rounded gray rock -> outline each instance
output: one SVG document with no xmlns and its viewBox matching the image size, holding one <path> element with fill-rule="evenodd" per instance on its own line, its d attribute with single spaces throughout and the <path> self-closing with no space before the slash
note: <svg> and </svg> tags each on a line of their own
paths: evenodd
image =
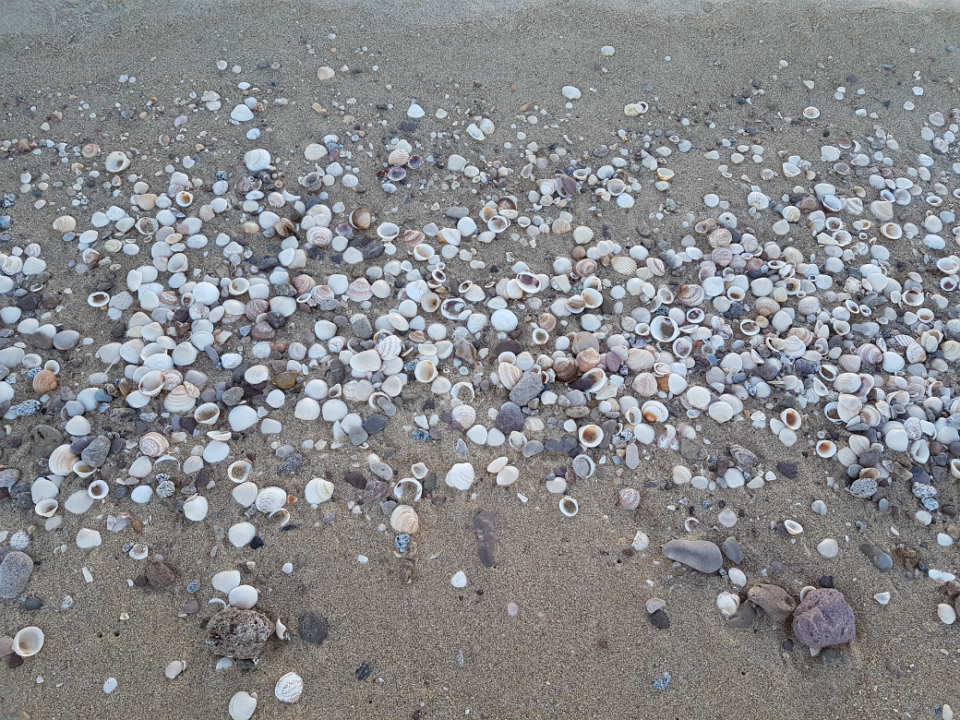
<svg viewBox="0 0 960 720">
<path fill-rule="evenodd" d="M 0 564 L 0 599 L 13 599 L 19 596 L 25 588 L 33 571 L 33 560 L 25 553 L 15 550 L 8 553 Z"/>
<path fill-rule="evenodd" d="M 662 548 L 663 554 L 668 558 L 686 565 L 703 573 L 715 573 L 722 567 L 723 559 L 720 549 L 715 543 L 703 540 L 676 539 L 668 542 Z"/>
</svg>

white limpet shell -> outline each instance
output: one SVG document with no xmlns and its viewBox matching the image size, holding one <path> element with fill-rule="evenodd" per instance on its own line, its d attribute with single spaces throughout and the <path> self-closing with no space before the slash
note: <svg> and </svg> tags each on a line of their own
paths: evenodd
<svg viewBox="0 0 960 720">
<path fill-rule="evenodd" d="M 244 483 L 249 476 L 252 469 L 252 463 L 247 459 L 239 459 L 230 464 L 227 469 L 228 478 L 233 482 L 237 484 Z"/>
<path fill-rule="evenodd" d="M 31 657 L 39 653 L 44 644 L 45 636 L 42 630 L 36 626 L 28 626 L 21 629 L 14 635 L 11 648 L 15 654 L 23 658 Z"/>
<path fill-rule="evenodd" d="M 53 498 L 47 498 L 41 500 L 35 504 L 35 513 L 39 516 L 45 518 L 49 518 L 54 516 L 59 508 L 59 502 Z"/>
<path fill-rule="evenodd" d="M 315 477 L 308 482 L 304 491 L 304 497 L 309 504 L 314 505 L 318 505 L 328 501 L 332 498 L 334 490 L 334 483 L 321 477 Z"/>
<path fill-rule="evenodd" d="M 205 519 L 208 513 L 208 502 L 206 498 L 198 494 L 193 495 L 184 502 L 183 509 L 184 516 L 189 520 L 195 522 L 199 522 Z"/>
<path fill-rule="evenodd" d="M 257 694 L 244 691 L 239 691 L 232 696 L 228 705 L 228 712 L 231 720 L 250 720 L 256 710 L 257 704 Z"/>
<path fill-rule="evenodd" d="M 280 702 L 287 703 L 296 703 L 300 698 L 303 692 L 304 686 L 302 678 L 297 674 L 293 672 L 287 672 L 277 681 L 274 692 L 276 697 Z"/>
<path fill-rule="evenodd" d="M 165 667 L 164 674 L 167 679 L 173 680 L 183 673 L 187 666 L 186 660 L 175 660 L 168 663 Z"/>
<path fill-rule="evenodd" d="M 405 489 L 407 485 L 411 486 L 413 490 L 413 496 L 410 502 L 416 502 L 421 499 L 423 490 L 422 485 L 418 479 L 407 477 L 399 480 L 395 485 L 393 489 L 393 494 L 396 499 L 400 501 L 404 501 Z"/>
<path fill-rule="evenodd" d="M 228 601 L 231 606 L 243 609 L 249 609 L 255 606 L 259 597 L 259 592 L 252 586 L 243 584 L 235 587 L 228 592 Z"/>
</svg>

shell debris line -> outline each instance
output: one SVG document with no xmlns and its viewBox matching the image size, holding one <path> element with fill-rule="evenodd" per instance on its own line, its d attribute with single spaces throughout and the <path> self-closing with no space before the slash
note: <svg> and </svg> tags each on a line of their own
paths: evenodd
<svg viewBox="0 0 960 720">
<path fill-rule="evenodd" d="M 904 611 L 904 572 L 924 587 L 916 620 L 945 643 L 957 643 L 960 453 L 960 154 L 960 107 L 938 107 L 909 91 L 916 133 L 903 138 L 884 126 L 884 109 L 847 90 L 808 91 L 819 102 L 780 110 L 776 129 L 753 133 L 666 106 L 654 91 L 605 87 L 607 145 L 583 148 L 563 134 L 566 120 L 599 102 L 586 82 L 551 88 L 549 102 L 481 112 L 392 89 L 388 105 L 349 106 L 351 69 L 332 55 L 308 70 L 322 92 L 315 135 L 295 150 L 278 136 L 289 103 L 240 64 L 217 63 L 223 82 L 144 114 L 154 140 L 144 145 L 104 130 L 81 142 L 64 121 L 0 143 L 0 403 L 4 433 L 0 489 L 0 598 L 4 604 L 3 662 L 56 682 L 55 637 L 31 611 L 38 602 L 79 610 L 86 586 L 124 579 L 122 590 L 178 594 L 179 618 L 202 617 L 198 655 L 159 657 L 155 674 L 174 684 L 204 683 L 205 672 L 260 668 L 258 673 L 231 674 L 223 713 L 237 720 L 280 712 L 278 703 L 320 706 L 315 667 L 290 667 L 290 645 L 335 646 L 343 620 L 315 607 L 287 617 L 278 598 L 300 595 L 306 571 L 362 573 L 387 565 L 404 583 L 431 582 L 440 603 L 488 593 L 511 556 L 510 538 L 531 515 L 548 516 L 565 538 L 601 518 L 623 537 L 615 553 L 652 587 L 636 582 L 654 630 L 671 629 L 669 598 L 680 585 L 700 605 L 700 619 L 734 628 L 768 615 L 775 640 L 836 659 L 857 636 L 857 615 Z M 294 550 L 288 538 L 320 535 L 346 523 L 363 527 L 346 567 Z M 383 682 L 389 658 L 370 658 L 336 682 Z M 758 562 L 759 545 L 780 548 L 797 574 Z M 441 548 L 434 529 L 455 521 L 469 540 Z M 776 490 L 795 500 L 782 514 L 765 515 L 764 494 Z M 154 528 L 162 522 L 189 535 L 195 556 Z M 50 597 L 51 574 L 66 561 L 76 572 L 55 582 L 69 600 Z M 118 666 L 102 688 L 122 696 L 131 681 Z M 863 564 L 860 581 L 833 575 L 842 561 Z M 623 53 L 605 45 L 593 53 L 612 69 Z M 652 687 L 669 695 L 680 683 L 665 671 Z M 533 613 L 504 596 L 511 623 Z M 866 518 L 845 524 L 838 509 Z"/>
</svg>

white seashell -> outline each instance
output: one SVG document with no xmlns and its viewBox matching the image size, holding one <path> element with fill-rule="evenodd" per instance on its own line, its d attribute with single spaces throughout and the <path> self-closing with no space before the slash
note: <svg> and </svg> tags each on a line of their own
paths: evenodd
<svg viewBox="0 0 960 720">
<path fill-rule="evenodd" d="M 598 425 L 592 424 L 588 424 L 581 426 L 578 430 L 578 435 L 581 445 L 587 448 L 591 448 L 596 447 L 602 443 L 604 436 L 603 430 Z"/>
<path fill-rule="evenodd" d="M 717 401 L 710 404 L 708 408 L 708 414 L 715 422 L 724 423 L 732 419 L 734 413 L 733 409 L 729 403 L 725 401 Z"/>
<path fill-rule="evenodd" d="M 248 405 L 236 405 L 229 410 L 227 420 L 231 430 L 240 432 L 256 425 L 259 419 L 256 409 Z"/>
<path fill-rule="evenodd" d="M 313 505 L 321 504 L 331 499 L 334 491 L 334 484 L 331 482 L 321 477 L 315 477 L 306 484 L 304 496 L 307 502 Z"/>
<path fill-rule="evenodd" d="M 167 664 L 164 670 L 164 674 L 167 679 L 173 680 L 183 673 L 187 666 L 186 660 L 174 660 Z"/>
<path fill-rule="evenodd" d="M 200 522 L 206 518 L 208 511 L 208 502 L 206 498 L 196 493 L 185 501 L 183 507 L 184 516 L 189 520 L 195 522 Z"/>
<path fill-rule="evenodd" d="M 130 164 L 130 158 L 122 151 L 116 150 L 109 153 L 106 157 L 104 162 L 104 166 L 107 171 L 111 173 L 119 173 L 126 169 Z"/>
<path fill-rule="evenodd" d="M 59 508 L 59 502 L 53 498 L 47 498 L 39 501 L 35 504 L 35 512 L 39 517 L 49 518 L 54 516 Z"/>
<path fill-rule="evenodd" d="M 576 499 L 568 495 L 564 495 L 561 499 L 559 503 L 560 512 L 567 517 L 574 517 L 579 512 L 579 505 Z"/>
<path fill-rule="evenodd" d="M 256 500 L 256 508 L 263 513 L 268 514 L 280 509 L 286 505 L 287 501 L 287 494 L 282 488 L 275 486 L 269 486 L 259 491 Z"/>
<path fill-rule="evenodd" d="M 73 454 L 69 444 L 64 444 L 57 447 L 51 454 L 48 459 L 48 467 L 51 472 L 56 475 L 65 477 L 72 473 L 73 466 L 80 459 Z"/>
<path fill-rule="evenodd" d="M 240 505 L 246 509 L 255 503 L 259 490 L 256 484 L 248 481 L 236 485 L 231 492 L 232 498 Z"/>
<path fill-rule="evenodd" d="M 109 493 L 109 486 L 106 481 L 99 479 L 90 483 L 87 488 L 87 496 L 93 500 L 101 500 L 107 497 Z"/>
<path fill-rule="evenodd" d="M 228 592 L 228 601 L 231 606 L 243 609 L 249 609 L 255 606 L 259 596 L 258 591 L 253 587 L 249 585 L 238 585 Z"/>
<path fill-rule="evenodd" d="M 101 536 L 98 531 L 86 528 L 80 528 L 77 533 L 75 541 L 78 548 L 83 549 L 91 549 L 100 546 L 102 542 Z"/>
<path fill-rule="evenodd" d="M 14 653 L 23 658 L 31 657 L 39 653 L 44 644 L 45 636 L 43 632 L 39 627 L 33 626 L 21 628 L 13 637 L 11 648 Z"/>
<path fill-rule="evenodd" d="M 242 522 L 232 525 L 228 530 L 227 535 L 228 539 L 234 547 L 243 547 L 249 544 L 256 535 L 256 528 L 250 522 Z"/>
<path fill-rule="evenodd" d="M 370 349 L 354 354 L 350 359 L 349 363 L 352 370 L 362 373 L 372 373 L 377 372 L 380 368 L 382 363 L 380 353 L 375 349 Z"/>
<path fill-rule="evenodd" d="M 256 710 L 257 704 L 257 693 L 250 694 L 245 691 L 239 691 L 232 696 L 228 705 L 228 712 L 231 720 L 250 720 Z"/>
<path fill-rule="evenodd" d="M 944 603 L 939 603 L 937 607 L 937 616 L 943 624 L 950 625 L 954 624 L 957 618 L 957 614 L 954 608 L 950 604 Z"/>
<path fill-rule="evenodd" d="M 252 469 L 252 463 L 246 459 L 241 459 L 235 461 L 228 466 L 227 471 L 228 478 L 235 483 L 242 483 L 246 481 Z"/>
<path fill-rule="evenodd" d="M 498 366 L 497 374 L 500 381 L 504 388 L 508 390 L 512 389 L 519 381 L 524 373 L 515 364 L 506 362 L 501 362 Z"/>
<path fill-rule="evenodd" d="M 728 570 L 728 576 L 733 584 L 739 587 L 744 587 L 747 582 L 747 578 L 744 572 L 738 568 L 735 567 Z"/>
<path fill-rule="evenodd" d="M 274 692 L 276 697 L 280 702 L 287 703 L 296 703 L 302 695 L 304 686 L 302 678 L 294 672 L 288 672 L 277 681 Z"/>
<path fill-rule="evenodd" d="M 418 479 L 409 478 L 403 478 L 397 482 L 393 489 L 393 496 L 399 501 L 404 502 L 404 488 L 408 485 L 413 488 L 413 497 L 411 502 L 416 502 L 421 499 L 423 490 L 422 485 Z"/>
<path fill-rule="evenodd" d="M 431 383 L 437 378 L 438 374 L 436 365 L 432 360 L 423 359 L 418 361 L 415 367 L 414 374 L 416 380 L 421 383 L 427 384 Z"/>
<path fill-rule="evenodd" d="M 668 316 L 664 315 L 658 315 L 651 320 L 650 325 L 650 335 L 656 341 L 665 343 L 674 341 L 679 335 L 679 328 L 676 323 Z"/>
<path fill-rule="evenodd" d="M 650 400 L 643 403 L 641 407 L 641 415 L 644 421 L 648 423 L 665 422 L 669 416 L 669 412 L 667 408 L 662 402 L 654 400 Z"/>
<path fill-rule="evenodd" d="M 739 595 L 724 591 L 718 594 L 716 601 L 716 606 L 724 617 L 729 618 L 733 616 L 737 613 L 740 603 Z"/>
<path fill-rule="evenodd" d="M 267 150 L 260 148 L 255 148 L 246 152 L 244 156 L 244 162 L 247 168 L 251 172 L 258 172 L 267 169 L 270 165 L 272 159 L 270 154 Z"/>
<path fill-rule="evenodd" d="M 519 478 L 519 470 L 517 467 L 510 465 L 506 465 L 496 474 L 496 484 L 503 487 L 513 485 Z"/>
<path fill-rule="evenodd" d="M 241 583 L 241 576 L 239 570 L 228 570 L 215 573 L 211 580 L 212 586 L 218 591 L 226 595 Z"/>
<path fill-rule="evenodd" d="M 419 520 L 418 515 L 412 506 L 400 504 L 396 506 L 390 516 L 390 525 L 396 532 L 401 533 L 415 534 L 419 529 Z"/>
<path fill-rule="evenodd" d="M 88 511 L 92 506 L 95 499 L 90 495 L 89 488 L 86 492 L 82 490 L 75 491 L 68 497 L 63 506 L 66 511 L 73 514 L 82 514 Z"/>
<path fill-rule="evenodd" d="M 793 520 L 789 519 L 784 521 L 784 526 L 788 533 L 795 536 L 803 533 L 803 528 L 801 524 Z"/>
<path fill-rule="evenodd" d="M 454 407 L 451 413 L 453 419 L 462 429 L 468 429 L 474 425 L 477 416 L 476 411 L 471 405 L 464 404 Z"/>
<path fill-rule="evenodd" d="M 196 398 L 186 386 L 182 385 L 178 385 L 167 394 L 164 399 L 164 408 L 168 411 L 175 414 L 182 414 L 188 412 L 194 408 Z"/>
<path fill-rule="evenodd" d="M 475 478 L 475 472 L 471 463 L 459 463 L 453 465 L 447 473 L 445 477 L 445 485 L 464 491 L 469 489 L 473 483 Z"/>
</svg>

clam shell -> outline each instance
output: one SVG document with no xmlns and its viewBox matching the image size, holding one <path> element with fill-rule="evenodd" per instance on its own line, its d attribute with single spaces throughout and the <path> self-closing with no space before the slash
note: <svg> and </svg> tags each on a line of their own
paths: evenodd
<svg viewBox="0 0 960 720">
<path fill-rule="evenodd" d="M 564 495 L 559 502 L 559 509 L 562 514 L 567 517 L 574 517 L 579 511 L 579 505 L 576 499 L 568 495 Z"/>
<path fill-rule="evenodd" d="M 28 626 L 19 630 L 13 637 L 11 648 L 16 655 L 23 658 L 31 657 L 39 653 L 44 644 L 45 636 L 43 632 L 39 627 L 33 626 Z"/>
<path fill-rule="evenodd" d="M 740 599 L 738 595 L 727 591 L 723 591 L 718 594 L 716 600 L 716 606 L 724 617 L 729 618 L 734 616 L 738 611 L 740 603 Z"/>
<path fill-rule="evenodd" d="M 141 439 L 139 444 L 140 452 L 149 457 L 158 457 L 166 452 L 169 447 L 169 440 L 163 435 L 157 432 L 147 432 Z"/>
<path fill-rule="evenodd" d="M 304 491 L 304 497 L 308 503 L 315 505 L 321 504 L 331 499 L 334 491 L 334 484 L 326 479 L 319 477 L 315 477 L 308 482 Z"/>
<path fill-rule="evenodd" d="M 469 489 L 473 483 L 475 478 L 475 471 L 471 463 L 457 463 L 452 466 L 445 476 L 445 482 L 447 486 L 455 488 L 459 490 L 465 491 Z"/>
<path fill-rule="evenodd" d="M 269 486 L 260 490 L 257 496 L 255 503 L 258 510 L 266 514 L 271 513 L 285 506 L 287 502 L 287 496 L 286 491 L 279 487 L 275 486 Z"/>
<path fill-rule="evenodd" d="M 208 502 L 205 497 L 195 494 L 186 500 L 183 505 L 183 512 L 185 517 L 189 520 L 195 522 L 200 522 L 207 516 L 208 510 Z"/>
<path fill-rule="evenodd" d="M 294 672 L 289 672 L 280 677 L 276 684 L 274 692 L 275 696 L 280 702 L 287 703 L 296 703 L 300 698 L 303 692 L 304 686 L 302 678 Z"/>
<path fill-rule="evenodd" d="M 396 506 L 390 516 L 390 524 L 394 531 L 400 533 L 415 534 L 419 529 L 419 519 L 417 514 L 413 507 L 401 504 Z"/>
<path fill-rule="evenodd" d="M 232 720 L 250 720 L 255 712 L 257 705 L 257 694 L 244 691 L 239 691 L 232 696 L 228 705 L 228 714 Z"/>
<path fill-rule="evenodd" d="M 72 473 L 74 464 L 80 459 L 72 453 L 70 444 L 65 444 L 57 447 L 51 454 L 48 459 L 48 467 L 51 473 L 64 477 Z"/>
<path fill-rule="evenodd" d="M 590 448 L 599 446 L 602 442 L 604 438 L 603 430 L 598 425 L 592 424 L 587 424 L 580 427 L 578 431 L 579 442 L 585 447 Z"/>
</svg>

